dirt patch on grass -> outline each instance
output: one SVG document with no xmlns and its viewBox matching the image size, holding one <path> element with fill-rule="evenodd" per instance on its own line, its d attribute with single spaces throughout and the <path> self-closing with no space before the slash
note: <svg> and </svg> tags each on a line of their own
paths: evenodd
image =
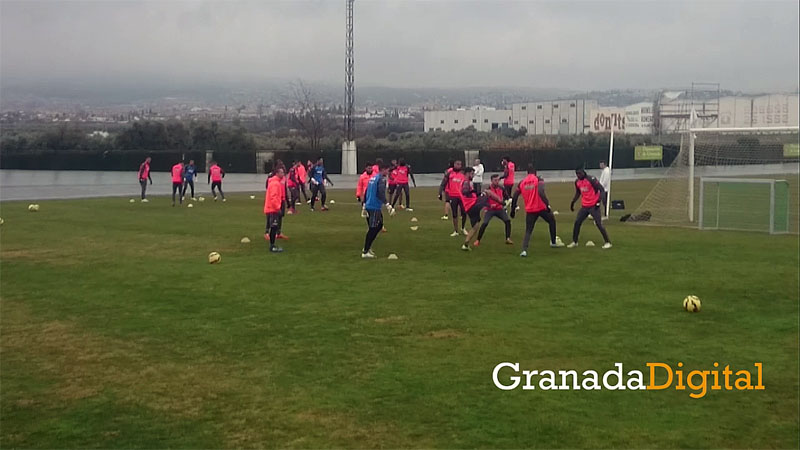
<svg viewBox="0 0 800 450">
<path fill-rule="evenodd" d="M 373 319 L 377 323 L 383 324 L 390 323 L 400 323 L 405 321 L 406 317 L 401 315 L 399 316 L 392 316 Z"/>
<path fill-rule="evenodd" d="M 437 330 L 426 333 L 426 337 L 436 339 L 447 339 L 460 338 L 465 334 L 460 331 L 452 329 L 443 329 L 441 330 Z"/>
</svg>

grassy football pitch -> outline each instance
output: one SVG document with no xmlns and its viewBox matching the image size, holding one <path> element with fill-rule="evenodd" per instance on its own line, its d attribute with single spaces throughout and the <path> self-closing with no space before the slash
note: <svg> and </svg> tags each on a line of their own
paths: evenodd
<svg viewBox="0 0 800 450">
<path fill-rule="evenodd" d="M 412 189 L 414 213 L 399 211 L 373 246 L 379 260 L 359 258 L 366 228 L 350 191 L 330 191 L 336 202 L 327 213 L 310 213 L 306 207 L 284 220 L 285 254 L 269 254 L 264 239 L 263 193 L 230 195 L 228 203 L 198 202 L 193 209 L 170 207 L 168 198 L 154 197 L 148 205 L 117 198 L 42 202 L 39 213 L 28 213 L 27 202 L 2 202 L 0 240 L 0 447 L 26 447 L 716 447 L 797 448 L 800 443 L 798 407 L 798 236 L 649 227 L 607 222 L 614 248 L 549 249 L 545 223 L 538 222 L 527 260 L 518 257 L 525 214 L 514 220 L 514 247 L 502 244 L 502 222 L 493 221 L 480 247 L 469 253 L 458 250 L 463 237 L 455 238 L 432 189 Z M 683 363 L 687 369 L 711 369 L 714 362 L 746 369 L 762 361 L 765 391 L 709 391 L 704 398 L 691 399 L 688 391 L 587 391 L 497 390 L 492 381 L 492 368 L 506 360 L 528 369 L 610 370 L 615 362 L 645 372 L 647 362 Z M 551 184 L 547 192 L 558 215 L 559 237 L 569 243 L 574 213 L 569 212 L 572 184 Z M 652 182 L 616 182 L 614 195 L 634 208 L 652 186 Z M 684 313 L 680 301 L 690 293 L 704 301 L 701 313 Z M 585 222 L 580 241 L 603 242 L 592 223 Z M 221 252 L 222 263 L 210 266 L 205 259 L 210 251 Z M 395 262 L 384 258 L 392 251 L 400 257 Z M 793 205 L 797 205 L 797 186 L 793 185 Z"/>
</svg>

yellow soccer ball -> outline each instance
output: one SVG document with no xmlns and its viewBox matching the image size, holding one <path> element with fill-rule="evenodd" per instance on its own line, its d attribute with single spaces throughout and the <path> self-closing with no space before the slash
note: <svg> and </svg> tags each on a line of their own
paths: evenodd
<svg viewBox="0 0 800 450">
<path fill-rule="evenodd" d="M 28 209 L 31 212 L 35 212 L 39 211 L 39 205 L 37 204 L 29 204 Z"/>
<path fill-rule="evenodd" d="M 694 295 L 688 295 L 683 301 L 683 307 L 686 311 L 691 312 L 700 312 L 701 308 L 701 303 L 700 298 Z"/>
<path fill-rule="evenodd" d="M 221 261 L 221 255 L 217 252 L 211 252 L 208 256 L 208 260 L 210 264 L 215 264 Z"/>
</svg>

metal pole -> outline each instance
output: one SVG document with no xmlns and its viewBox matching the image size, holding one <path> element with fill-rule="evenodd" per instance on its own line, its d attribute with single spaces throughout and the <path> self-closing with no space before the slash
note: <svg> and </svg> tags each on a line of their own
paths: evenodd
<svg viewBox="0 0 800 450">
<path fill-rule="evenodd" d="M 695 133 L 690 131 L 689 136 L 688 163 L 689 168 L 688 185 L 688 212 L 689 222 L 694 222 L 694 172 L 695 140 Z"/>
<path fill-rule="evenodd" d="M 609 172 L 611 175 L 613 161 L 614 139 L 614 132 L 613 126 L 610 137 L 609 151 L 608 164 Z M 607 218 L 610 212 L 611 200 L 611 185 L 612 181 L 610 176 L 609 178 L 609 185 L 607 193 L 606 192 L 607 198 L 605 214 Z"/>
</svg>

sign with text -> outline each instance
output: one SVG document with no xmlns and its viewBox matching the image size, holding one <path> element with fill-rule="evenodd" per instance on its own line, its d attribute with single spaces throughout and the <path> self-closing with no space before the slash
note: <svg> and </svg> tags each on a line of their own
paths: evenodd
<svg viewBox="0 0 800 450">
<path fill-rule="evenodd" d="M 660 145 L 641 145 L 639 146 L 635 146 L 634 152 L 635 160 L 640 161 L 661 161 L 663 158 L 663 147 Z"/>
<path fill-rule="evenodd" d="M 620 108 L 604 108 L 592 111 L 589 123 L 590 125 L 590 131 L 596 133 L 616 131 L 624 133 L 625 131 L 626 115 L 624 110 Z"/>
</svg>

